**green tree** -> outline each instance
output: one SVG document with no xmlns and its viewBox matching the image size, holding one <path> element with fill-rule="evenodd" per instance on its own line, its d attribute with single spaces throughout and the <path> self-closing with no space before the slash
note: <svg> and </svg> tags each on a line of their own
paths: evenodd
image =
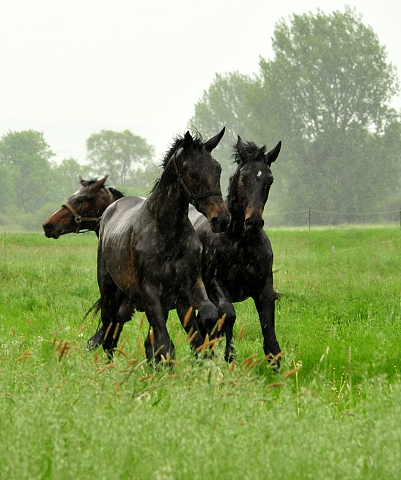
<svg viewBox="0 0 401 480">
<path fill-rule="evenodd" d="M 81 187 L 80 182 L 80 177 L 86 178 L 89 177 L 89 167 L 79 164 L 77 159 L 71 157 L 64 160 L 59 164 L 53 166 L 53 174 L 55 189 L 57 193 L 57 198 L 64 200 Z"/>
<path fill-rule="evenodd" d="M 215 122 L 220 118 L 229 122 L 245 139 L 268 144 L 282 139 L 283 145 L 279 160 L 274 166 L 275 184 L 269 203 L 271 207 L 273 196 L 282 210 L 311 208 L 331 210 L 345 215 L 335 217 L 340 221 L 351 219 L 350 212 L 370 210 L 383 203 L 386 195 L 399 189 L 400 158 L 397 150 L 392 146 L 400 143 L 400 117 L 391 106 L 391 101 L 399 87 L 395 67 L 386 61 L 386 51 L 371 28 L 363 24 L 360 16 L 347 6 L 343 12 L 336 11 L 328 15 L 318 9 L 316 14 L 293 15 L 288 23 L 283 19 L 276 24 L 273 40 L 274 59 L 270 60 L 260 59 L 258 76 L 242 88 L 243 94 L 240 101 L 231 101 L 239 94 L 233 82 L 221 83 L 219 76 L 196 106 L 193 123 Z M 213 95 L 219 85 L 225 90 L 224 94 Z M 232 110 L 231 117 L 226 110 Z"/>
<path fill-rule="evenodd" d="M 260 60 L 260 72 L 266 103 L 276 102 L 275 110 L 279 117 L 280 129 L 289 139 L 289 146 L 294 153 L 289 158 L 291 182 L 289 192 L 296 192 L 287 207 L 325 209 L 345 213 L 374 209 L 389 188 L 397 188 L 397 170 L 398 159 L 392 154 L 378 154 L 389 125 L 399 122 L 397 114 L 390 106 L 391 100 L 398 90 L 398 82 L 395 70 L 391 63 L 386 63 L 386 51 L 371 28 L 364 25 L 355 11 L 347 7 L 343 13 L 337 11 L 327 15 L 318 10 L 316 14 L 293 15 L 290 25 L 282 19 L 277 25 L 273 37 L 274 61 Z M 341 221 L 348 217 L 336 217 Z"/>
<path fill-rule="evenodd" d="M 26 213 L 34 212 L 50 199 L 53 193 L 52 189 L 48 188 L 48 179 L 51 172 L 52 164 L 50 160 L 54 155 L 49 146 L 44 140 L 43 133 L 31 130 L 26 131 L 16 132 L 10 131 L 1 138 L 0 143 L 0 168 L 7 172 L 7 182 L 8 186 L 14 186 L 16 206 Z"/>
<path fill-rule="evenodd" d="M 236 72 L 224 75 L 216 74 L 215 78 L 208 90 L 203 93 L 202 97 L 195 105 L 195 112 L 189 123 L 189 127 L 202 133 L 203 137 L 208 138 L 214 135 L 224 127 L 226 127 L 225 134 L 214 155 L 223 167 L 222 178 L 222 188 L 226 186 L 230 174 L 236 169 L 231 159 L 232 147 L 236 142 L 238 134 L 244 138 L 250 138 L 254 111 L 252 106 L 257 98 L 259 80 Z"/>
<path fill-rule="evenodd" d="M 99 175 L 109 175 L 110 180 L 116 184 L 123 187 L 128 186 L 135 181 L 135 177 L 138 172 L 145 170 L 151 166 L 154 153 L 154 147 L 148 144 L 144 138 L 135 135 L 128 130 L 121 132 L 116 132 L 108 130 L 103 130 L 98 134 L 93 134 L 87 141 L 87 156 L 90 161 L 92 169 L 96 170 Z"/>
<path fill-rule="evenodd" d="M 6 165 L 0 163 L 0 203 L 1 207 L 0 212 L 0 226 L 2 223 L 2 217 L 5 215 L 9 208 L 17 203 L 17 198 L 15 186 L 14 178 L 12 174 L 10 166 Z"/>
</svg>

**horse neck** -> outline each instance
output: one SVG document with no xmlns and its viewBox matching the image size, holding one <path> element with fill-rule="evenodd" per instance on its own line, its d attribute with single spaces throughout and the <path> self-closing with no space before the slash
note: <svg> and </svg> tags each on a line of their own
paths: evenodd
<svg viewBox="0 0 401 480">
<path fill-rule="evenodd" d="M 148 209 L 155 220 L 159 228 L 172 234 L 179 233 L 182 227 L 188 220 L 188 212 L 189 202 L 180 195 L 180 191 L 176 173 L 171 164 L 168 163 L 160 179 L 148 199 Z"/>
<path fill-rule="evenodd" d="M 229 226 L 227 230 L 227 235 L 237 236 L 242 236 L 245 232 L 244 224 L 245 220 L 245 214 L 242 206 L 239 202 L 238 195 L 238 191 L 237 184 L 238 186 L 239 167 L 236 171 L 230 180 L 227 198 L 226 201 L 227 207 L 231 216 L 231 221 Z"/>
</svg>

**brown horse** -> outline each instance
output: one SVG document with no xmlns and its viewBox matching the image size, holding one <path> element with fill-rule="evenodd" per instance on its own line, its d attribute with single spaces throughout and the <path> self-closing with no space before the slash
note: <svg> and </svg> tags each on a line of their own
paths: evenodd
<svg viewBox="0 0 401 480">
<path fill-rule="evenodd" d="M 78 233 L 83 230 L 90 230 L 95 231 L 98 237 L 100 219 L 106 208 L 112 203 L 118 199 L 124 197 L 122 193 L 113 188 L 106 188 L 105 183 L 107 176 L 100 179 L 80 180 L 82 187 L 72 195 L 64 205 L 42 224 L 47 237 L 56 239 L 65 234 L 72 233 Z"/>
<path fill-rule="evenodd" d="M 266 153 L 266 146 L 258 147 L 252 142 L 244 143 L 239 136 L 234 149 L 234 158 L 238 165 L 234 174 L 230 179 L 227 203 L 231 218 L 230 227 L 223 233 L 216 233 L 211 230 L 206 219 L 194 209 L 190 209 L 189 217 L 203 246 L 202 275 L 209 298 L 218 308 L 219 316 L 226 315 L 222 331 L 226 336 L 225 360 L 230 361 L 236 356 L 233 341 L 233 328 L 236 318 L 233 302 L 241 302 L 249 297 L 253 298 L 258 312 L 264 340 L 263 346 L 265 354 L 275 356 L 281 352 L 275 333 L 275 305 L 276 295 L 273 285 L 273 275 L 272 271 L 273 253 L 269 238 L 263 229 L 264 223 L 262 215 L 273 180 L 273 176 L 270 167 L 280 152 L 281 142 L 272 150 Z"/>
<path fill-rule="evenodd" d="M 99 303 L 101 314 L 101 327 L 88 343 L 92 348 L 101 344 L 106 352 L 111 355 L 118 342 L 124 323 L 130 320 L 134 310 L 145 311 L 150 327 L 145 344 L 147 359 L 158 362 L 163 358 L 174 358 L 174 345 L 169 336 L 166 325 L 169 310 L 176 309 L 181 322 L 192 339 L 191 345 L 195 350 L 203 344 L 204 339 L 199 330 L 195 310 L 196 308 L 204 330 L 211 330 L 218 320 L 218 310 L 209 300 L 201 276 L 201 258 L 202 246 L 188 218 L 189 203 L 193 204 L 207 219 L 213 232 L 223 232 L 229 224 L 230 216 L 221 194 L 220 183 L 221 167 L 210 153 L 217 146 L 224 133 L 224 128 L 219 134 L 205 142 L 187 132 L 184 137 L 178 137 L 163 160 L 163 173 L 149 196 L 143 204 L 138 204 L 134 197 L 125 197 L 111 204 L 104 213 L 101 221 L 98 250 L 98 282 L 101 296 Z"/>
</svg>

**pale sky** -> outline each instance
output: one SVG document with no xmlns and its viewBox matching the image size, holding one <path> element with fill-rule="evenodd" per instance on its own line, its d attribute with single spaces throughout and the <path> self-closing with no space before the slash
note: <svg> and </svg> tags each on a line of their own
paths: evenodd
<svg viewBox="0 0 401 480">
<path fill-rule="evenodd" d="M 40 130 L 59 161 L 70 156 L 85 161 L 87 137 L 104 129 L 119 131 L 127 129 L 144 138 L 155 147 L 158 162 L 176 133 L 184 133 L 196 103 L 212 83 L 216 73 L 238 72 L 251 75 L 258 72 L 259 58 L 273 59 L 271 40 L 276 22 L 281 18 L 288 20 L 293 13 L 316 13 L 317 7 L 327 14 L 337 10 L 343 11 L 346 4 L 355 8 L 365 25 L 370 25 L 388 52 L 388 61 L 396 65 L 401 79 L 401 0 L 357 0 L 346 2 L 334 0 L 295 0 L 276 2 L 264 0 L 204 0 L 197 2 L 190 0 L 1 0 L 0 5 L 0 137 L 9 131 Z M 401 101 L 397 99 L 395 107 L 401 108 Z M 275 139 L 266 139 L 266 143 L 274 143 Z"/>
</svg>

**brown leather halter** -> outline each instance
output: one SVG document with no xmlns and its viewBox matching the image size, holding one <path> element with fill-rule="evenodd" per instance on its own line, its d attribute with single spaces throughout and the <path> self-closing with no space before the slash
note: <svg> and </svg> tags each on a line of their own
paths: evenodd
<svg viewBox="0 0 401 480">
<path fill-rule="evenodd" d="M 82 222 L 94 222 L 99 223 L 101 219 L 101 216 L 97 217 L 87 217 L 79 215 L 71 205 L 67 202 L 61 206 L 67 208 L 71 213 L 72 214 L 74 219 L 77 226 L 75 233 L 79 233 L 80 231 Z M 113 195 L 110 190 L 106 190 L 109 194 L 110 199 L 112 204 L 113 199 Z"/>
</svg>

